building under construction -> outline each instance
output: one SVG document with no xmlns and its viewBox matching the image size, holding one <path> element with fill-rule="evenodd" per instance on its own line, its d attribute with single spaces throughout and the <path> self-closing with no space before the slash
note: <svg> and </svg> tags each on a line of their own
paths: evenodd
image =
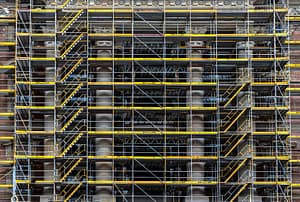
<svg viewBox="0 0 300 202">
<path fill-rule="evenodd" d="M 300 0 L 0 0 L 0 202 L 82 202 L 86 201 L 97 202 L 300 202 Z"/>
</svg>

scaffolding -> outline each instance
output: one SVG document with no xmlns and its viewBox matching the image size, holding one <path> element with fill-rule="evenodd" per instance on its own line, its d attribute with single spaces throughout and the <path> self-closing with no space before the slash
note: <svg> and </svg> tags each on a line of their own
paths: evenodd
<svg viewBox="0 0 300 202">
<path fill-rule="evenodd" d="M 291 152 L 294 126 L 290 127 L 290 117 L 300 115 L 290 104 L 290 94 L 292 90 L 290 69 L 298 64 L 289 61 L 289 46 L 296 46 L 299 42 L 290 38 L 289 25 L 296 18 L 288 14 L 289 6 L 287 0 L 73 0 L 18 0 L 10 6 L 4 6 L 4 17 L 0 14 L 0 23 L 9 31 L 0 43 L 0 50 L 9 55 L 1 57 L 0 91 L 2 98 L 0 115 L 2 119 L 0 136 L 1 166 L 0 179 L 0 201 L 99 201 L 190 202 L 293 201 L 294 188 L 300 185 L 293 181 L 295 158 Z"/>
<path fill-rule="evenodd" d="M 300 20 L 299 15 L 299 11 L 300 6 L 298 2 L 291 0 L 290 3 L 289 12 L 287 18 L 289 22 L 290 26 L 290 35 L 288 39 L 288 43 L 290 47 L 290 62 L 289 66 L 290 70 L 290 85 L 288 89 L 287 87 L 287 92 L 290 96 L 290 115 L 291 133 L 290 137 L 291 151 L 291 155 L 290 164 L 292 175 L 292 184 L 291 188 L 293 201 L 298 201 L 300 198 L 299 186 L 300 184 L 299 175 L 300 171 L 299 150 L 299 136 L 299 94 L 300 90 L 299 85 L 299 60 L 297 56 L 299 53 L 299 26 Z"/>
</svg>

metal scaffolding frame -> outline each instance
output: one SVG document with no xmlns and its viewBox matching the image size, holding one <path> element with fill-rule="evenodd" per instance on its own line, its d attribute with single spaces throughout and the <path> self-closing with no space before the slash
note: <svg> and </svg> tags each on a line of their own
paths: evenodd
<svg viewBox="0 0 300 202">
<path fill-rule="evenodd" d="M 131 0 L 55 0 L 18 0 L 13 17 L 5 17 L 0 23 L 15 25 L 15 35 L 9 40 L 1 41 L 0 45 L 11 48 L 13 63 L 0 66 L 11 79 L 11 85 L 1 91 L 5 96 L 5 102 L 1 108 L 0 116 L 15 122 L 9 133 L 4 129 L 9 124 L 4 123 L 0 138 L 1 143 L 11 142 L 4 148 L 13 152 L 3 155 L 11 157 L 0 162 L 6 167 L 0 177 L 8 180 L 0 184 L 6 194 L 3 200 L 30 201 L 188 201 L 292 201 L 293 187 L 300 186 L 292 181 L 295 163 L 290 142 L 293 138 L 290 123 L 291 116 L 300 115 L 296 110 L 290 110 L 290 92 L 298 88 L 290 85 L 290 68 L 298 64 L 289 61 L 289 46 L 296 46 L 298 42 L 289 38 L 289 23 L 297 18 L 288 15 L 288 2 L 284 0 L 179 0 L 159 1 Z"/>
</svg>

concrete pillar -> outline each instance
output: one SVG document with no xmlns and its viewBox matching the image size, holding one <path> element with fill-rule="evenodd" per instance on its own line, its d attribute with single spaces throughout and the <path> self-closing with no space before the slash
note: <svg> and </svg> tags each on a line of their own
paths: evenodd
<svg viewBox="0 0 300 202">
<path fill-rule="evenodd" d="M 191 67 L 191 73 L 192 71 L 191 80 L 193 82 L 200 82 L 204 79 L 202 79 L 203 73 L 203 67 Z"/>
<path fill-rule="evenodd" d="M 112 188 L 109 186 L 96 186 L 96 194 L 93 199 L 94 202 L 114 202 L 115 200 L 112 194 Z"/>
<path fill-rule="evenodd" d="M 189 104 L 190 102 L 191 106 L 199 107 L 203 106 L 203 99 L 204 91 L 202 90 L 191 90 L 193 91 L 189 91 L 188 95 L 188 99 L 187 100 Z"/>
<path fill-rule="evenodd" d="M 113 91 L 111 90 L 97 90 L 96 93 L 96 106 L 112 106 L 112 99 Z"/>
<path fill-rule="evenodd" d="M 111 114 L 96 114 L 96 131 L 111 131 L 112 129 L 112 121 L 113 115 Z"/>
<path fill-rule="evenodd" d="M 46 156 L 50 155 L 54 155 L 55 148 L 54 146 L 54 142 L 53 138 L 46 138 L 42 141 L 44 141 L 44 155 Z"/>
<path fill-rule="evenodd" d="M 55 104 L 54 99 L 55 101 L 54 96 L 54 91 L 45 91 L 45 104 L 43 105 L 48 106 L 54 106 Z"/>
<path fill-rule="evenodd" d="M 211 7 L 213 3 L 211 0 L 192 0 L 191 3 L 192 7 Z"/>
<path fill-rule="evenodd" d="M 12 119 L 11 121 L 9 117 L 3 117 L 0 122 L 0 130 L 3 131 L 9 131 L 13 130 L 14 125 Z M 9 107 L 8 110 L 9 111 L 11 111 Z M 0 101 L 1 103 L 1 98 Z"/>
<path fill-rule="evenodd" d="M 188 179 L 191 181 L 204 181 L 205 179 L 205 164 L 207 163 L 203 162 L 189 162 L 187 166 L 188 172 Z"/>
<path fill-rule="evenodd" d="M 204 156 L 205 154 L 204 145 L 205 147 L 204 141 L 205 143 L 204 138 L 192 138 L 188 139 L 188 147 L 187 149 L 188 155 L 195 156 Z"/>
<path fill-rule="evenodd" d="M 112 57 L 112 50 L 97 50 L 97 55 L 95 56 L 99 58 Z"/>
<path fill-rule="evenodd" d="M 111 82 L 112 80 L 112 67 L 108 67 L 102 66 L 101 67 L 97 67 L 96 70 L 97 72 L 96 77 L 96 81 L 99 82 Z"/>
<path fill-rule="evenodd" d="M 46 49 L 46 57 L 55 57 L 55 41 L 46 41 L 44 42 Z"/>
<path fill-rule="evenodd" d="M 210 201 L 208 196 L 205 195 L 205 188 L 201 186 L 192 186 L 188 188 L 188 193 L 186 197 L 186 202 L 206 202 Z"/>
<path fill-rule="evenodd" d="M 46 67 L 45 70 L 45 81 L 48 82 L 55 81 L 55 77 L 54 79 L 55 75 L 55 68 L 53 67 Z"/>
<path fill-rule="evenodd" d="M 44 180 L 54 180 L 54 163 L 52 162 L 44 162 L 44 171 L 43 169 L 44 175 Z"/>
<path fill-rule="evenodd" d="M 252 50 L 255 44 L 255 42 L 253 41 L 240 41 L 239 43 L 238 41 L 236 45 L 238 53 L 238 58 L 252 58 L 253 56 L 253 50 Z"/>
<path fill-rule="evenodd" d="M 46 25 L 45 26 L 41 26 L 41 30 L 42 29 L 41 31 L 44 33 L 49 33 L 53 32 L 55 28 L 54 23 L 53 22 L 53 27 L 52 25 L 51 27 L 52 23 L 51 21 L 46 21 L 45 23 Z"/>
<path fill-rule="evenodd" d="M 108 156 L 112 155 L 112 138 L 96 138 L 95 141 L 95 155 L 98 156 Z M 112 180 L 113 176 L 112 166 L 112 162 L 96 162 L 96 171 L 95 175 L 96 180 Z M 114 199 L 112 193 L 112 187 L 110 186 L 97 186 L 96 189 L 95 195 L 93 201 L 98 202 L 109 202 L 114 201 Z M 112 129 L 112 125 L 113 115 L 111 114 L 96 114 L 96 131 L 111 131 Z"/>
<path fill-rule="evenodd" d="M 107 48 L 110 48 L 108 47 L 112 48 L 112 41 L 96 41 L 95 44 L 97 48 L 97 56 L 95 57 L 101 57 L 99 58 L 107 57 L 111 57 L 112 55 L 112 50 Z"/>
<path fill-rule="evenodd" d="M 52 115 L 44 115 L 44 131 L 53 131 L 54 129 L 54 116 Z"/>
<path fill-rule="evenodd" d="M 192 25 L 190 28 L 189 25 L 186 29 L 186 33 L 197 34 L 205 34 L 207 31 L 209 27 L 206 25 L 205 25 L 197 26 L 199 25 L 195 26 L 197 25 Z"/>
<path fill-rule="evenodd" d="M 47 202 L 53 200 L 53 188 L 49 186 L 50 187 L 43 187 L 43 192 L 40 197 L 40 202 Z"/>
<path fill-rule="evenodd" d="M 188 127 L 189 128 L 191 128 L 191 131 L 204 131 L 204 115 L 200 114 L 195 114 L 190 117 L 188 117 L 189 122 Z"/>
<path fill-rule="evenodd" d="M 4 202 L 8 202 L 13 201 L 11 200 L 12 196 L 11 192 L 5 190 L 1 191 L 3 190 L 0 190 L 0 194 L 1 198 L 3 201 Z"/>
<path fill-rule="evenodd" d="M 95 146 L 96 144 L 95 151 L 95 155 L 98 156 L 107 156 L 112 155 L 112 139 L 110 138 L 96 138 L 95 141 Z"/>
<path fill-rule="evenodd" d="M 201 58 L 202 56 L 202 52 L 201 47 L 203 47 L 205 43 L 202 41 L 191 41 L 186 43 L 189 48 L 187 52 L 189 57 L 194 58 Z"/>
<path fill-rule="evenodd" d="M 96 162 L 96 180 L 112 180 L 113 176 L 111 175 L 113 175 L 112 168 L 112 162 Z"/>
<path fill-rule="evenodd" d="M 46 8 L 51 8 L 49 9 L 53 8 L 51 9 L 55 8 L 55 0 L 47 0 L 46 3 L 45 9 Z M 52 31 L 53 31 L 53 30 L 52 29 Z"/>
<path fill-rule="evenodd" d="M 113 32 L 112 27 L 111 25 L 100 25 L 100 26 L 96 24 L 95 24 L 93 25 L 92 26 L 92 30 L 96 33 L 111 33 Z"/>
</svg>

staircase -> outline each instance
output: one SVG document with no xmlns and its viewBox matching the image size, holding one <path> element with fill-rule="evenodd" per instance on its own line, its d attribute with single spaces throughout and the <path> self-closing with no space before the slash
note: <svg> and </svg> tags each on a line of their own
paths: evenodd
<svg viewBox="0 0 300 202">
<path fill-rule="evenodd" d="M 60 24 L 60 29 L 61 27 L 60 33 L 62 33 L 64 35 L 73 24 L 81 17 L 84 12 L 84 9 L 80 9 L 74 16 L 73 14 L 75 13 L 71 12 L 70 11 L 69 15 L 65 16 L 64 17 L 62 21 L 62 24 Z M 67 0 L 68 3 L 71 2 Z"/>
<path fill-rule="evenodd" d="M 82 81 L 81 83 L 74 85 L 75 84 L 70 84 L 66 85 L 64 90 L 61 92 L 59 97 L 61 97 L 63 101 L 62 100 L 61 107 L 64 107 L 71 99 L 78 91 L 79 93 L 79 91 L 83 85 Z"/>
<path fill-rule="evenodd" d="M 64 59 L 76 45 L 80 42 L 84 35 L 84 33 L 81 33 L 81 34 L 74 36 L 73 35 L 66 39 L 65 42 L 64 42 L 62 47 L 60 47 L 60 48 L 62 52 L 60 56 L 61 59 Z"/>
<path fill-rule="evenodd" d="M 225 97 L 222 98 L 227 99 L 229 100 L 224 104 L 223 108 L 224 107 L 227 107 L 236 97 L 249 83 L 245 83 L 240 86 L 236 86 L 229 88 L 229 90 L 225 92 Z"/>
<path fill-rule="evenodd" d="M 63 115 L 63 120 L 68 120 L 61 129 L 60 132 L 64 132 L 68 127 L 79 115 L 83 110 L 82 106 L 81 108 L 73 110 L 73 113 L 68 110 L 65 113 L 65 115 Z M 71 115 L 72 113 L 72 117 Z"/>
<path fill-rule="evenodd" d="M 230 201 L 230 202 L 234 202 L 243 191 L 247 188 L 248 184 L 244 184 L 239 190 L 232 198 Z"/>
<path fill-rule="evenodd" d="M 228 157 L 234 149 L 236 149 L 239 144 L 246 138 L 247 134 L 247 133 L 242 134 L 244 135 L 233 135 L 228 139 L 224 145 L 226 146 L 224 150 L 223 149 L 224 157 Z"/>
<path fill-rule="evenodd" d="M 246 108 L 241 111 L 230 111 L 222 121 L 225 122 L 223 126 L 222 124 L 221 130 L 222 129 L 224 133 L 228 131 L 239 119 L 247 110 L 247 108 Z"/>
<path fill-rule="evenodd" d="M 72 197 L 79 189 L 83 184 L 83 182 L 78 183 L 80 184 L 68 184 L 60 193 L 56 195 L 56 200 L 54 201 L 58 202 L 61 201 L 68 202 Z"/>
<path fill-rule="evenodd" d="M 232 202 L 237 201 L 237 199 L 244 190 L 248 187 L 248 183 L 244 183 L 246 184 L 241 184 L 233 185 L 227 190 L 223 197 L 223 201 L 227 201 Z"/>
<path fill-rule="evenodd" d="M 64 140 L 61 142 L 65 143 L 63 144 L 68 146 L 60 153 L 59 157 L 63 157 L 73 146 L 73 145 L 77 143 L 79 139 L 83 136 L 84 133 L 82 132 L 77 133 L 79 134 L 74 135 L 66 141 Z"/>
<path fill-rule="evenodd" d="M 76 60 L 67 61 L 63 67 L 64 71 L 60 74 L 63 75 L 62 79 L 59 81 L 63 82 L 79 67 L 82 63 L 83 62 L 83 58 L 79 58 L 76 62 Z"/>
<path fill-rule="evenodd" d="M 229 182 L 230 179 L 238 172 L 241 167 L 245 165 L 248 159 L 247 158 L 241 161 L 239 160 L 234 161 L 236 160 L 231 161 L 221 172 L 223 180 L 224 179 L 225 179 L 224 181 L 225 183 Z"/>
<path fill-rule="evenodd" d="M 68 4 L 69 6 L 72 1 L 73 0 L 71 0 L 66 0 L 63 4 L 59 6 L 60 9 L 64 9 L 68 7 Z"/>
<path fill-rule="evenodd" d="M 77 159 L 69 159 L 59 168 L 59 172 L 61 172 L 65 174 L 60 178 L 60 182 L 66 181 L 65 180 L 70 174 L 79 164 L 83 159 L 84 158 L 81 158 Z"/>
</svg>

